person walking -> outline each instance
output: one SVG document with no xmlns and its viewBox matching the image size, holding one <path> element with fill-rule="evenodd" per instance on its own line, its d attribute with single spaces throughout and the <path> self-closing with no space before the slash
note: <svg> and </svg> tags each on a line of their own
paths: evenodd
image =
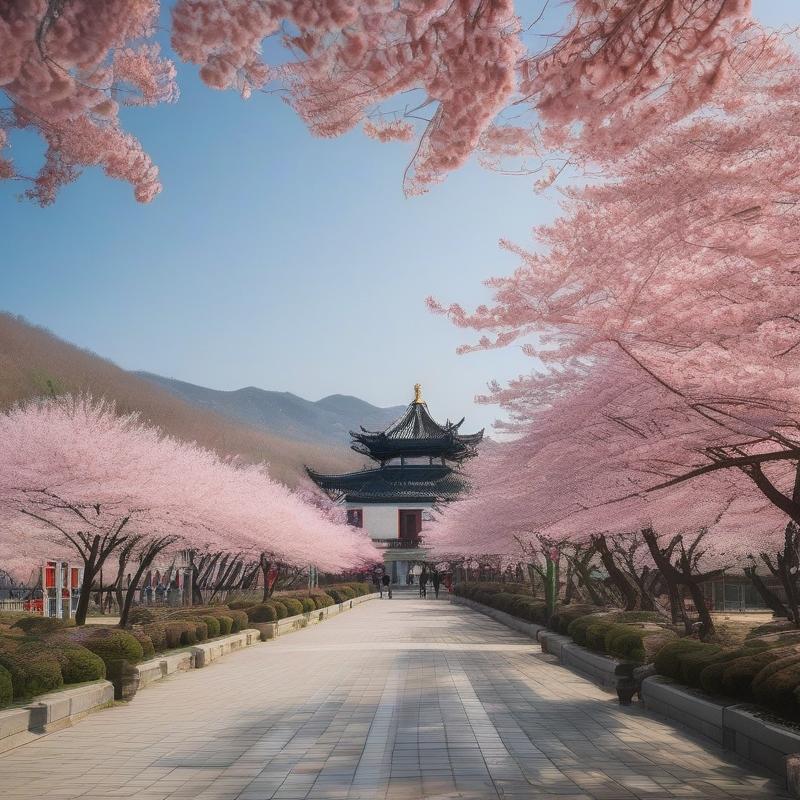
<svg viewBox="0 0 800 800">
<path fill-rule="evenodd" d="M 435 598 L 438 599 L 441 580 L 438 571 L 433 571 L 432 577 L 432 581 L 435 594 Z"/>
<path fill-rule="evenodd" d="M 374 587 L 374 591 L 377 592 L 379 591 L 382 599 L 383 592 L 382 585 L 379 574 L 375 572 L 372 577 L 372 582 Z"/>
<path fill-rule="evenodd" d="M 427 589 L 428 575 L 427 571 L 424 567 L 420 576 L 419 591 L 419 595 L 422 599 L 426 597 Z"/>
<path fill-rule="evenodd" d="M 384 572 L 382 579 L 382 585 L 387 588 L 388 592 L 388 598 L 392 600 L 392 595 L 391 580 L 388 574 Z"/>
</svg>

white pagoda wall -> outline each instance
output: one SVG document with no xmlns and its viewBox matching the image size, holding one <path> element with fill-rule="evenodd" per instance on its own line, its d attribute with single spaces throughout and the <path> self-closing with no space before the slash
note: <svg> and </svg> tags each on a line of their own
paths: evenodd
<svg viewBox="0 0 800 800">
<path fill-rule="evenodd" d="M 344 506 L 349 509 L 361 509 L 363 513 L 363 527 L 368 533 L 372 539 L 397 539 L 399 535 L 399 519 L 398 510 L 403 509 L 419 509 L 426 510 L 431 508 L 433 504 L 420 502 L 385 504 L 360 504 L 347 502 Z"/>
</svg>

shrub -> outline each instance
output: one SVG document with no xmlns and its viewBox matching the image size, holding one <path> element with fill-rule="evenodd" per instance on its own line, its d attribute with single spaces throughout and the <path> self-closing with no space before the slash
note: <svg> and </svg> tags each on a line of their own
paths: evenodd
<svg viewBox="0 0 800 800">
<path fill-rule="evenodd" d="M 752 683 L 755 677 L 763 667 L 780 657 L 776 652 L 768 652 L 765 648 L 760 651 L 756 648 L 748 647 L 731 652 L 726 658 L 721 658 L 706 666 L 700 674 L 699 685 L 705 691 L 712 694 L 725 694 L 740 699 L 752 699 Z"/>
<path fill-rule="evenodd" d="M 84 647 L 80 646 L 63 647 L 62 654 L 63 658 L 59 659 L 64 684 L 72 684 L 103 679 L 106 675 L 106 666 L 100 656 Z"/>
<path fill-rule="evenodd" d="M 231 633 L 236 633 L 247 628 L 248 624 L 248 616 L 244 611 L 238 610 L 225 611 L 225 616 L 228 616 L 232 621 Z"/>
<path fill-rule="evenodd" d="M 610 615 L 596 614 L 590 614 L 574 618 L 569 624 L 567 631 L 570 637 L 578 644 L 583 645 L 587 645 L 587 634 L 589 627 L 600 621 L 606 621 L 613 622 L 614 620 Z"/>
<path fill-rule="evenodd" d="M 19 619 L 11 626 L 17 628 L 30 635 L 47 634 L 67 627 L 67 623 L 63 619 L 52 617 L 28 616 Z"/>
<path fill-rule="evenodd" d="M 206 625 L 208 638 L 213 638 L 220 635 L 220 622 L 215 616 L 205 615 L 200 618 Z"/>
<path fill-rule="evenodd" d="M 672 678 L 680 681 L 681 675 L 680 657 L 692 651 L 698 651 L 707 646 L 698 640 L 683 638 L 668 642 L 657 653 L 655 659 L 655 667 L 658 674 Z"/>
<path fill-rule="evenodd" d="M 677 634 L 670 630 L 652 625 L 648 627 L 641 625 L 615 623 L 606 631 L 605 646 L 605 652 L 617 658 L 638 663 L 649 663 L 666 642 L 677 638 Z"/>
<path fill-rule="evenodd" d="M 605 642 L 606 636 L 616 623 L 611 619 L 601 619 L 589 625 L 585 630 L 585 645 L 590 649 L 600 652 L 605 652 Z"/>
<path fill-rule="evenodd" d="M 800 708 L 797 701 L 796 691 L 800 683 L 800 655 L 794 662 L 781 669 L 773 671 L 766 679 L 758 680 L 760 673 L 753 685 L 753 692 L 756 700 L 788 716 L 796 717 Z M 765 667 L 762 672 L 769 668 Z"/>
<path fill-rule="evenodd" d="M 751 685 L 753 696 L 758 702 L 768 702 L 761 696 L 768 697 L 771 693 L 771 689 L 762 690 L 764 685 L 768 683 L 773 676 L 787 668 L 793 666 L 800 661 L 800 654 L 794 651 L 781 657 L 776 657 L 776 653 L 767 651 L 773 657 L 755 676 Z"/>
<path fill-rule="evenodd" d="M 151 640 L 155 652 L 161 652 L 167 648 L 167 643 L 164 623 L 153 622 L 142 624 L 142 630 Z"/>
<path fill-rule="evenodd" d="M 111 661 L 123 659 L 135 664 L 142 661 L 144 655 L 142 646 L 135 636 L 125 630 L 99 629 L 83 642 L 84 646 L 99 656 L 107 666 Z"/>
<path fill-rule="evenodd" d="M 231 617 L 226 614 L 222 614 L 218 615 L 214 615 L 218 621 L 220 626 L 220 635 L 229 635 L 232 631 L 233 626 L 234 622 L 232 617 Z"/>
<path fill-rule="evenodd" d="M 232 610 L 246 610 L 254 605 L 254 602 L 251 600 L 235 600 L 227 603 L 227 607 Z"/>
<path fill-rule="evenodd" d="M 288 610 L 282 602 L 278 600 L 273 600 L 272 603 L 275 609 L 278 621 L 289 616 Z"/>
<path fill-rule="evenodd" d="M 14 694 L 11 673 L 4 667 L 0 665 L 0 709 L 8 705 L 12 702 Z"/>
<path fill-rule="evenodd" d="M 604 609 L 598 607 L 587 605 L 558 606 L 555 611 L 548 621 L 548 627 L 552 630 L 563 635 L 568 635 L 568 629 L 571 622 L 579 618 L 590 614 L 604 611 Z"/>
<path fill-rule="evenodd" d="M 332 587 L 326 587 L 326 593 L 333 599 L 334 603 L 342 603 L 346 600 L 345 596 L 341 593 L 339 589 Z"/>
<path fill-rule="evenodd" d="M 330 595 L 326 593 L 312 595 L 317 607 L 318 608 L 325 608 L 330 606 L 334 604 L 334 600 Z"/>
<path fill-rule="evenodd" d="M 717 644 L 705 644 L 701 647 L 679 654 L 677 658 L 679 665 L 679 679 L 686 685 L 696 688 L 700 688 L 700 675 L 705 668 L 715 661 L 725 657 L 727 653 Z"/>
<path fill-rule="evenodd" d="M 301 603 L 304 613 L 310 613 L 316 611 L 316 606 L 314 601 L 311 597 L 301 598 Z"/>
<path fill-rule="evenodd" d="M 147 633 L 142 630 L 132 630 L 131 633 L 138 641 L 142 648 L 144 660 L 148 660 L 154 657 L 155 653 L 155 647 L 153 641 Z"/>
<path fill-rule="evenodd" d="M 197 624 L 186 620 L 172 620 L 167 622 L 164 625 L 167 648 L 172 649 L 180 647 L 193 645 L 197 643 Z"/>
<path fill-rule="evenodd" d="M 249 620 L 249 624 L 256 623 L 271 622 L 278 619 L 275 604 L 263 603 L 250 608 L 246 611 Z"/>
<path fill-rule="evenodd" d="M 11 677 L 13 696 L 19 698 L 27 698 L 40 694 L 59 689 L 63 686 L 63 678 L 60 664 L 52 655 L 42 651 L 40 647 L 35 642 L 33 647 L 24 645 L 15 650 L 6 650 L 0 651 L 0 667 L 4 667 Z"/>
<path fill-rule="evenodd" d="M 670 621 L 658 612 L 650 611 L 627 611 L 621 612 L 616 615 L 619 621 L 623 623 L 667 623 Z"/>
<path fill-rule="evenodd" d="M 281 602 L 286 608 L 289 616 L 295 616 L 303 613 L 303 606 L 301 602 L 293 598 L 281 598 Z"/>
<path fill-rule="evenodd" d="M 153 623 L 156 619 L 156 614 L 152 609 L 144 607 L 131 609 L 128 616 L 128 623 L 132 625 L 142 625 L 146 623 Z"/>
</svg>

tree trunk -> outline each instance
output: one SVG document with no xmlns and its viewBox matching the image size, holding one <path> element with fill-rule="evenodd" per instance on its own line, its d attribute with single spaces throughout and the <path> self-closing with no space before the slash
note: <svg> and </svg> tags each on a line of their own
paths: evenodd
<svg viewBox="0 0 800 800">
<path fill-rule="evenodd" d="M 706 603 L 705 596 L 702 590 L 702 586 L 696 580 L 687 580 L 687 585 L 694 604 L 700 619 L 700 638 L 704 641 L 714 635 L 715 631 L 713 619 Z"/>
<path fill-rule="evenodd" d="M 100 535 L 94 535 L 89 553 L 84 555 L 84 570 L 79 599 L 75 615 L 75 625 L 84 625 L 86 620 L 90 598 L 90 593 L 98 567 L 96 563 L 99 552 L 100 544 Z"/>
<path fill-rule="evenodd" d="M 778 616 L 790 619 L 790 612 L 777 595 L 768 587 L 757 573 L 755 567 L 748 567 L 744 569 L 745 575 L 750 579 L 754 587 L 768 608 L 769 608 Z"/>
<path fill-rule="evenodd" d="M 593 541 L 599 553 L 601 560 L 607 571 L 612 582 L 620 592 L 622 596 L 626 611 L 630 611 L 636 609 L 638 604 L 638 593 L 627 577 L 618 567 L 609 548 L 606 540 L 603 535 L 597 535 L 593 537 Z"/>
</svg>

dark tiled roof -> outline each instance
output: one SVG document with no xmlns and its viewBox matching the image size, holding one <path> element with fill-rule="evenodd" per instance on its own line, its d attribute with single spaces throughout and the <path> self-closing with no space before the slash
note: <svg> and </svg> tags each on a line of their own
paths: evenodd
<svg viewBox="0 0 800 800">
<path fill-rule="evenodd" d="M 353 441 L 352 448 L 358 452 L 382 461 L 401 456 L 427 456 L 441 457 L 459 461 L 475 454 L 475 448 L 482 439 L 483 430 L 473 434 L 460 434 L 459 429 L 464 420 L 454 423 L 447 421 L 443 426 L 432 418 L 425 402 L 412 402 L 401 417 L 380 433 L 362 428 L 360 432 L 350 431 Z"/>
<path fill-rule="evenodd" d="M 336 475 L 319 474 L 307 467 L 307 472 L 314 482 L 331 496 L 337 498 L 344 496 L 350 501 L 356 502 L 403 501 L 424 501 L 451 500 L 468 488 L 463 475 L 445 465 L 407 465 L 403 466 L 390 466 Z"/>
</svg>

